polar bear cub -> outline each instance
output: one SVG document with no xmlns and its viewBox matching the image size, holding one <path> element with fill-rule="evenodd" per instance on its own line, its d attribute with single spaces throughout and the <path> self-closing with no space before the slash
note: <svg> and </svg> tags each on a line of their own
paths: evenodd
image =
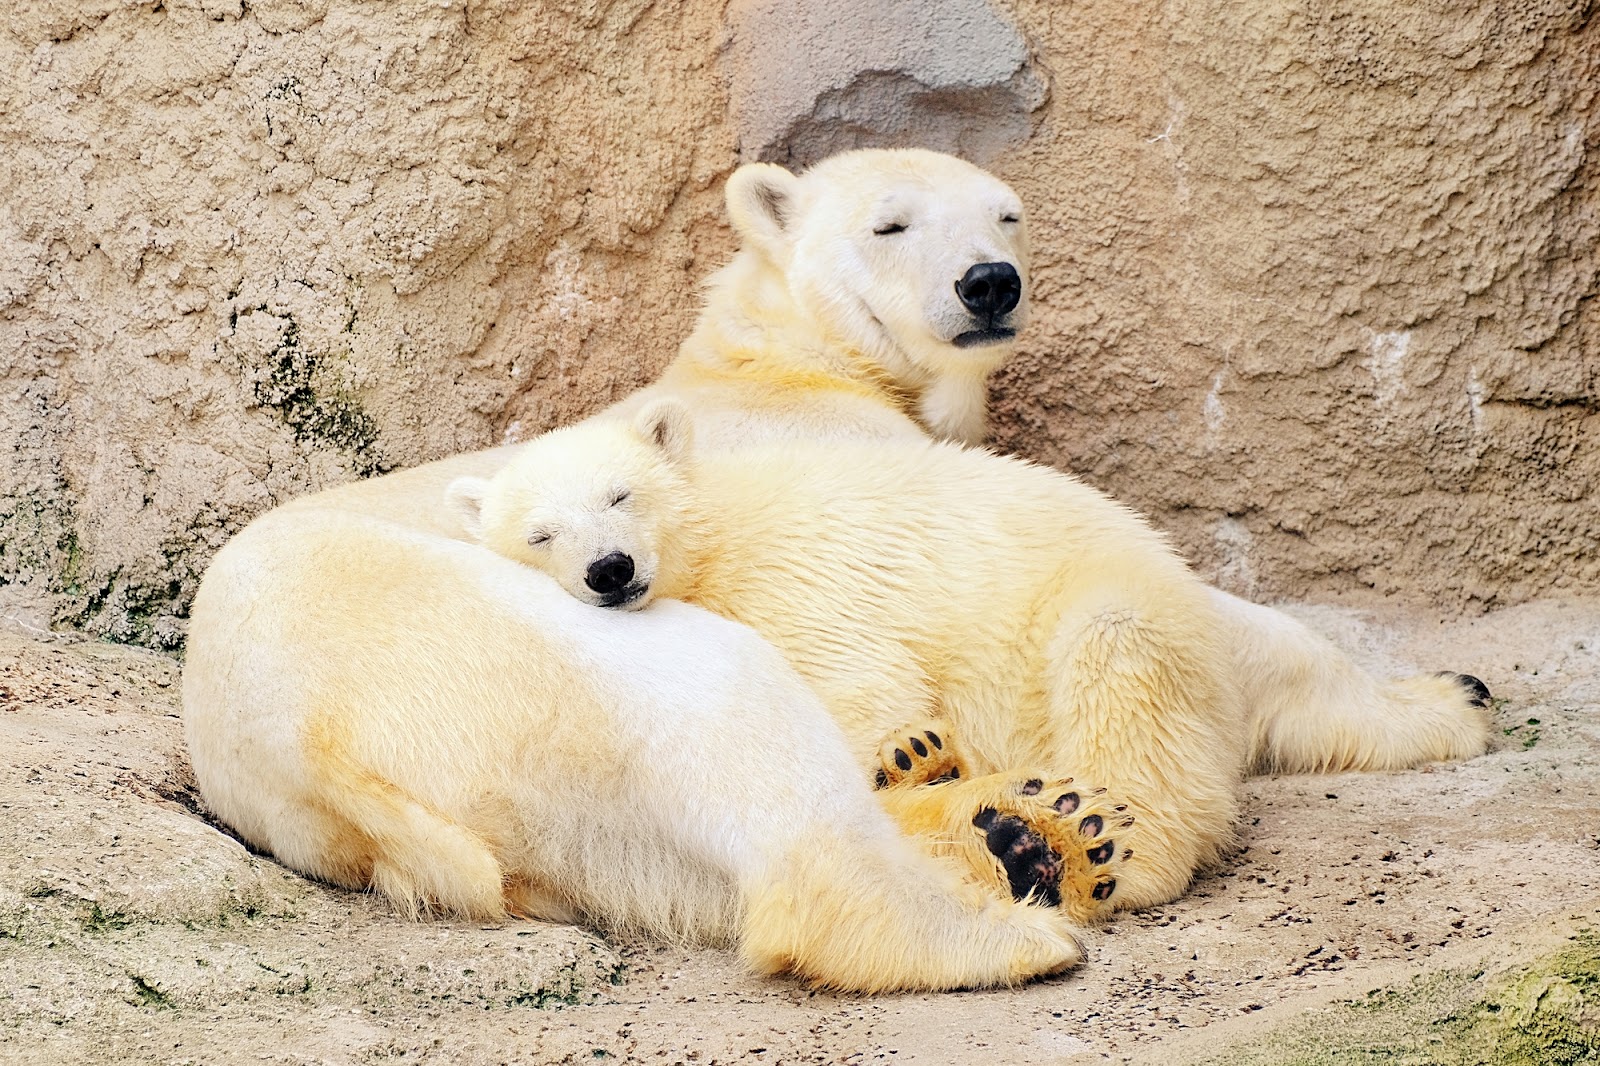
<svg viewBox="0 0 1600 1066">
<path fill-rule="evenodd" d="M 196 597 L 183 688 L 185 734 L 206 803 L 245 840 L 301 873 L 352 889 L 377 889 L 406 913 L 442 912 L 480 921 L 515 915 L 645 931 L 669 937 L 738 943 L 743 957 L 762 972 L 790 972 L 836 988 L 867 992 L 1016 983 L 1076 964 L 1083 956 L 1066 915 L 997 898 L 897 828 L 852 763 L 845 738 L 818 699 L 771 646 L 746 627 L 680 602 L 641 613 L 602 612 L 575 602 L 547 577 L 442 531 L 444 486 L 460 466 L 431 465 L 301 498 L 258 518 L 217 554 Z"/>
<path fill-rule="evenodd" d="M 470 535 L 492 550 L 551 575 L 573 597 L 598 607 L 638 609 L 658 597 L 685 600 L 749 625 L 775 644 L 841 724 L 858 764 L 871 771 L 884 736 L 921 716 L 934 717 L 959 736 L 973 776 L 888 802 L 905 826 L 945 842 L 997 890 L 1060 902 L 1075 919 L 1172 899 L 1229 838 L 1246 747 L 1242 714 L 1228 678 L 1206 590 L 1163 540 L 1136 515 L 1065 474 L 982 451 L 929 442 L 792 442 L 731 452 L 695 454 L 688 412 L 677 401 L 661 399 L 628 420 L 596 420 L 535 439 L 493 477 L 457 479 L 446 492 Z M 1049 853 L 1018 864 L 1009 852 L 1046 846 Z M 1047 800 L 1043 807 L 1017 807 L 1017 793 Z"/>
</svg>

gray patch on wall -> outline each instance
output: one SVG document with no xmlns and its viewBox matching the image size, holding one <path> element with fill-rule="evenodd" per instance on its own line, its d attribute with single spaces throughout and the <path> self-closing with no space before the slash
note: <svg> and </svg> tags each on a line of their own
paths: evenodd
<svg viewBox="0 0 1600 1066">
<path fill-rule="evenodd" d="M 1038 113 L 1049 96 L 1047 72 L 1036 61 L 1024 37 L 986 0 L 951 0 L 934 6 L 910 0 L 734 0 L 727 14 L 729 40 L 723 58 L 741 158 L 802 166 L 850 148 L 913 146 L 952 152 L 982 165 L 1032 134 Z"/>
</svg>

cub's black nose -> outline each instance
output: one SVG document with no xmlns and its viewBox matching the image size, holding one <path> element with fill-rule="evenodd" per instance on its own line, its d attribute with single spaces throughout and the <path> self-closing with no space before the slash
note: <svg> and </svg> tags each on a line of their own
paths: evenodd
<svg viewBox="0 0 1600 1066">
<path fill-rule="evenodd" d="M 1019 274 L 1009 262 L 986 262 L 973 265 L 955 285 L 958 296 L 965 307 L 977 315 L 991 318 L 1008 313 L 1018 305 L 1022 292 L 1022 284 Z"/>
<path fill-rule="evenodd" d="M 612 595 L 624 589 L 634 576 L 634 563 L 630 556 L 619 552 L 614 552 L 591 563 L 587 570 L 585 581 L 588 587 L 598 594 L 605 596 Z"/>
</svg>

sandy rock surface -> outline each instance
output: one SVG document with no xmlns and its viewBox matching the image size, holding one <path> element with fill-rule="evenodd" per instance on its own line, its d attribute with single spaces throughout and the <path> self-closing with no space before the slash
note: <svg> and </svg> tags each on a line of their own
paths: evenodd
<svg viewBox="0 0 1600 1066">
<path fill-rule="evenodd" d="M 151 652 L 9 633 L 0 638 L 0 1061 L 19 1063 L 728 1062 L 1152 1062 L 1243 1061 L 1244 1049 L 1280 1048 L 1261 1062 L 1366 1061 L 1301 1057 L 1305 1040 L 1327 1038 L 1330 1024 L 1306 1012 L 1359 1000 L 1365 1025 L 1333 1025 L 1379 1045 L 1431 1047 L 1435 1062 L 1460 1034 L 1444 1023 L 1503 990 L 1600 927 L 1600 602 L 1542 602 L 1450 624 L 1417 612 L 1303 608 L 1300 616 L 1381 666 L 1472 668 L 1497 692 L 1495 750 L 1471 763 L 1399 773 L 1260 778 L 1247 781 L 1240 853 L 1174 905 L 1120 918 L 1091 937 L 1091 959 L 1075 974 L 1016 990 L 866 999 L 813 992 L 786 980 L 750 978 L 727 951 L 605 939 L 577 929 L 522 922 L 491 928 L 451 923 L 405 924 L 374 899 L 307 883 L 206 823 L 182 754 L 174 663 Z M 1532 999 L 1571 1012 L 1600 1009 L 1592 984 L 1576 1007 L 1560 997 L 1580 986 L 1563 964 Z"/>
</svg>

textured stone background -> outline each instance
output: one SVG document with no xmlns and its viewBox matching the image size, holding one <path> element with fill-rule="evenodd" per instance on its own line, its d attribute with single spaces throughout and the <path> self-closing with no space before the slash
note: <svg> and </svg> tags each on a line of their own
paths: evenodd
<svg viewBox="0 0 1600 1066">
<path fill-rule="evenodd" d="M 229 534 L 274 502 L 331 483 L 537 432 L 609 402 L 661 368 L 696 313 L 695 283 L 730 252 L 718 181 L 741 160 L 806 162 L 844 146 L 915 143 L 962 152 L 1015 184 L 1032 210 L 1038 313 L 1018 359 L 996 382 L 998 443 L 1073 470 L 1146 510 L 1225 586 L 1259 597 L 1395 597 L 1448 610 L 1600 589 L 1593 482 L 1600 473 L 1600 313 L 1595 308 L 1600 231 L 1600 35 L 1588 3 L 1127 3 L 957 0 L 516 3 L 322 0 L 35 0 L 0 13 L 0 435 L 0 615 L 170 648 L 203 564 Z"/>
</svg>

